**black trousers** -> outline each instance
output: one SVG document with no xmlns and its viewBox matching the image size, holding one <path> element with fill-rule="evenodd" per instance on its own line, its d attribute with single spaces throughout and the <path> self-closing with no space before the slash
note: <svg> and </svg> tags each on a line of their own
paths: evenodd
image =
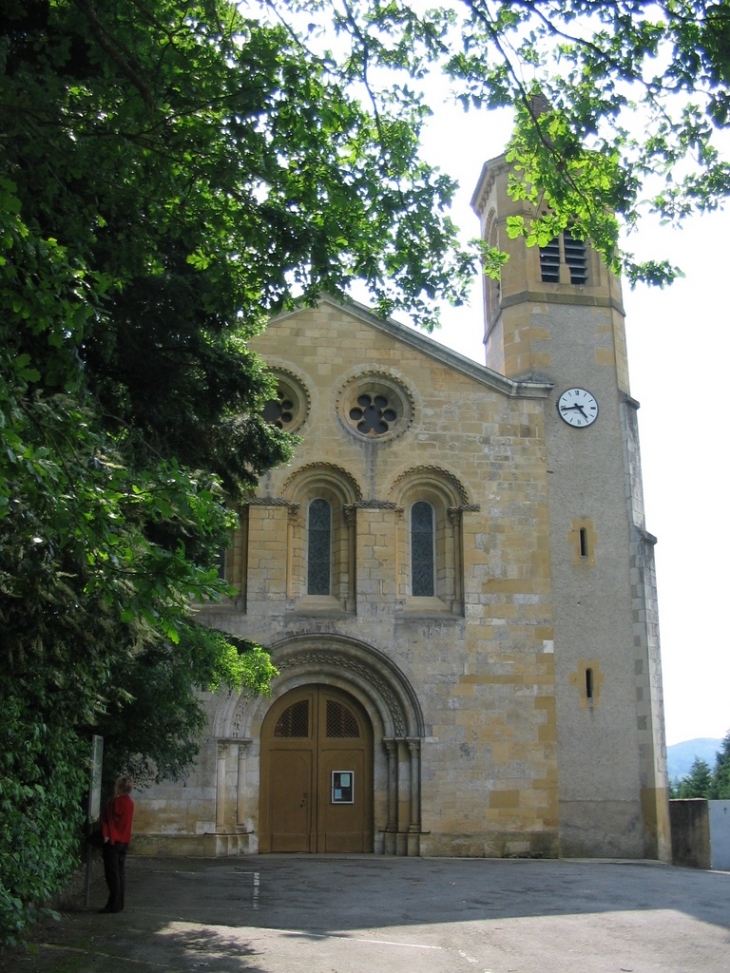
<svg viewBox="0 0 730 973">
<path fill-rule="evenodd" d="M 103 857 L 105 878 L 109 891 L 109 897 L 105 909 L 114 912 L 120 912 L 124 907 L 125 877 L 125 863 L 128 844 L 124 843 L 113 844 L 106 842 L 103 847 Z"/>
</svg>

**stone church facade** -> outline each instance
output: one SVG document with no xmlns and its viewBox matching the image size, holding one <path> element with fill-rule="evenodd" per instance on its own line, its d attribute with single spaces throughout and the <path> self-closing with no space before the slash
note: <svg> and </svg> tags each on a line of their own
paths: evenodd
<svg viewBox="0 0 730 973">
<path fill-rule="evenodd" d="M 668 817 L 653 547 L 644 523 L 635 400 L 630 396 L 620 286 L 593 250 L 566 234 L 541 251 L 507 239 L 504 221 L 526 204 L 507 198 L 507 167 L 501 157 L 485 165 L 473 200 L 485 240 L 511 253 L 499 282 L 487 281 L 484 298 L 487 368 L 470 361 L 413 330 L 325 297 L 315 306 L 279 316 L 253 344 L 278 378 L 277 398 L 267 405 L 267 417 L 302 437 L 292 462 L 262 478 L 257 495 L 240 510 L 240 527 L 226 556 L 226 575 L 239 594 L 227 604 L 200 609 L 210 625 L 269 646 L 279 672 L 269 699 L 218 694 L 207 699 L 211 728 L 194 771 L 183 785 L 161 785 L 139 795 L 135 845 L 138 852 L 223 855 L 274 852 L 369 852 L 404 855 L 668 857 Z"/>
</svg>

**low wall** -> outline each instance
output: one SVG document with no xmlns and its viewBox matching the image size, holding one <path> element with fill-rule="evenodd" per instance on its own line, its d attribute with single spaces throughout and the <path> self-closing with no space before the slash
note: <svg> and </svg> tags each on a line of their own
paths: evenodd
<svg viewBox="0 0 730 973">
<path fill-rule="evenodd" d="M 711 845 L 711 866 L 713 870 L 730 871 L 730 800 L 710 800 L 708 804 L 710 837 Z"/>
<path fill-rule="evenodd" d="M 710 848 L 710 831 L 708 801 L 704 799 L 677 799 L 669 801 L 672 844 L 672 864 L 677 865 L 705 869 L 712 868 Z"/>
</svg>

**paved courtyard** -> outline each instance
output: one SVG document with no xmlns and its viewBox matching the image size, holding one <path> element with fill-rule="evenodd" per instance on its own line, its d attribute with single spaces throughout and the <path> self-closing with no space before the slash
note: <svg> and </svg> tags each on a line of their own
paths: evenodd
<svg viewBox="0 0 730 973">
<path fill-rule="evenodd" d="M 127 910 L 119 915 L 97 915 L 106 898 L 103 886 L 95 885 L 91 909 L 65 913 L 61 923 L 45 923 L 37 930 L 34 953 L 0 955 L 0 968 L 11 973 L 209 973 L 401 973 L 675 973 L 727 973 L 730 969 L 730 873 L 702 872 L 647 863 L 399 859 L 369 856 L 262 856 L 240 859 L 131 859 L 128 863 Z"/>
</svg>

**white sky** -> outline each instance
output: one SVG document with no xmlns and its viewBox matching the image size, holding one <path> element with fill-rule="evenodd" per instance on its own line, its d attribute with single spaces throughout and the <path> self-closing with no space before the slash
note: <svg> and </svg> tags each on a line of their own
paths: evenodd
<svg viewBox="0 0 730 973">
<path fill-rule="evenodd" d="M 639 411 L 647 529 L 660 539 L 656 547 L 667 737 L 668 744 L 699 737 L 723 737 L 730 727 L 730 640 L 720 608 L 729 597 L 727 561 L 730 550 L 730 508 L 725 491 L 729 475 L 725 456 L 728 446 L 725 382 L 721 376 L 730 359 L 730 321 L 720 289 L 730 285 L 730 262 L 727 257 L 728 217 L 722 213 L 692 220 L 679 232 L 644 221 L 628 248 L 642 257 L 666 258 L 683 269 L 687 276 L 664 291 L 649 287 L 624 288 L 632 395 L 643 404 Z M 458 107 L 439 109 L 426 135 L 424 156 L 458 180 L 461 187 L 451 216 L 468 237 L 478 236 L 478 221 L 468 205 L 484 161 L 502 153 L 511 129 L 509 117 L 483 112 L 462 113 Z M 444 310 L 442 330 L 433 337 L 483 363 L 480 281 L 476 281 L 471 308 Z"/>
</svg>

